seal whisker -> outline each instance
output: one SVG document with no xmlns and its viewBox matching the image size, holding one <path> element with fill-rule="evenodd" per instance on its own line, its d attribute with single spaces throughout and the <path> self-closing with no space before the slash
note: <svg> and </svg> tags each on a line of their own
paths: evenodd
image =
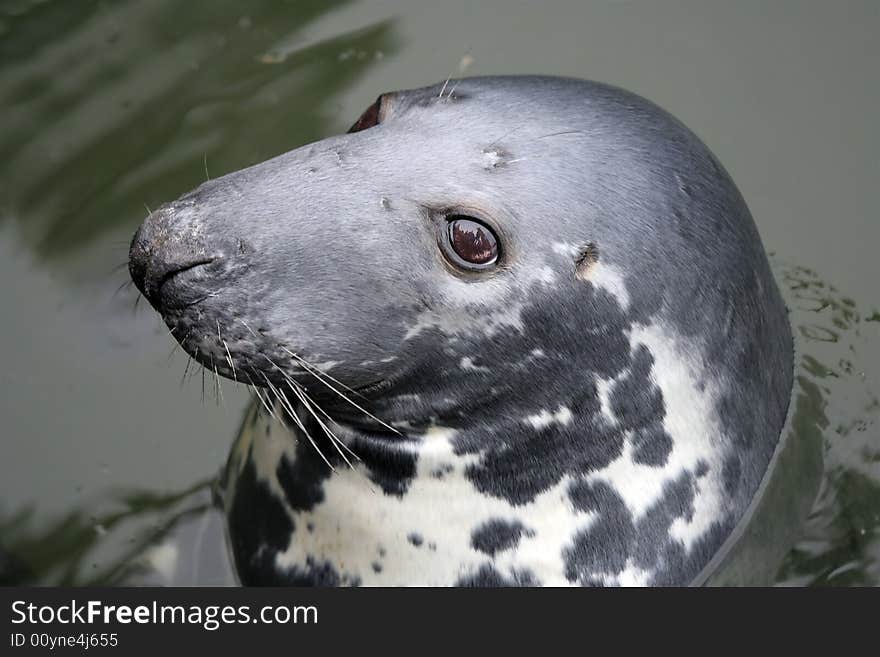
<svg viewBox="0 0 880 657">
<path fill-rule="evenodd" d="M 519 130 L 524 126 L 520 125 L 506 132 L 500 136 L 488 145 L 487 149 L 490 149 L 497 145 L 501 141 L 509 137 Z"/>
<path fill-rule="evenodd" d="M 274 386 L 265 374 L 261 372 L 261 374 L 265 380 L 269 388 L 274 394 L 277 400 L 290 415 L 298 427 L 305 435 L 315 450 L 321 458 L 334 473 L 336 471 L 334 467 L 323 453 L 293 408 L 286 396 Z"/>
<path fill-rule="evenodd" d="M 175 340 L 175 344 L 171 352 L 168 357 L 168 362 L 169 362 L 178 349 L 182 349 L 181 345 L 187 341 L 192 333 L 194 329 L 190 329 L 183 338 L 179 340 Z M 192 360 L 192 358 L 188 353 L 184 351 L 184 353 L 187 353 L 188 359 L 186 367 L 184 373 L 184 378 L 186 374 L 189 366 L 189 364 Z M 178 327 L 174 327 L 171 331 L 172 335 L 177 328 Z M 180 384 L 183 385 L 183 377 Z"/>
<path fill-rule="evenodd" d="M 257 386 L 253 385 L 255 386 L 251 386 L 251 390 L 258 399 L 269 414 L 274 420 L 278 421 L 278 419 L 274 412 L 272 407 L 267 400 L 263 398 L 263 397 L 259 391 Z"/>
<path fill-rule="evenodd" d="M 133 279 L 128 279 L 130 280 L 125 281 L 119 285 L 111 296 L 111 299 L 115 298 L 120 292 L 129 288 L 134 285 Z"/>
<path fill-rule="evenodd" d="M 217 320 L 218 338 L 223 345 L 226 353 L 227 361 L 231 369 L 233 377 L 233 380 L 237 382 L 237 377 L 235 368 L 234 364 L 228 345 L 225 340 L 222 339 L 220 324 L 219 320 Z"/>
<path fill-rule="evenodd" d="M 322 371 L 314 365 L 310 363 L 301 356 L 291 351 L 282 345 L 279 345 L 282 349 L 302 364 L 312 374 L 317 377 L 324 377 L 332 381 L 353 394 L 358 396 L 366 400 L 366 398 L 355 390 L 345 384 L 327 373 Z"/>
<path fill-rule="evenodd" d="M 444 93 L 451 79 L 451 76 L 446 79 L 446 80 L 443 85 L 438 96 L 438 100 L 442 100 L 443 96 Z"/>
<path fill-rule="evenodd" d="M 188 354 L 188 359 L 180 382 L 181 388 L 185 384 L 189 370 L 190 365 L 194 359 Z"/>
<path fill-rule="evenodd" d="M 238 321 L 247 328 L 247 329 L 254 337 L 259 339 L 259 337 L 255 331 L 242 319 L 238 318 Z"/>
<path fill-rule="evenodd" d="M 167 363 L 171 363 L 170 362 L 172 358 L 180 347 L 179 343 L 176 340 L 166 360 Z"/>
<path fill-rule="evenodd" d="M 562 136 L 576 134 L 586 134 L 581 130 L 569 130 L 567 131 L 562 131 L 553 133 L 549 133 L 538 137 L 534 140 L 538 140 L 550 137 L 558 136 Z"/>
<path fill-rule="evenodd" d="M 401 432 L 378 418 L 364 409 L 326 381 L 321 377 L 326 377 L 354 394 L 364 398 L 361 394 L 336 379 L 330 375 L 320 370 L 300 356 L 283 345 L 279 345 L 280 348 L 296 360 L 320 382 L 326 386 L 344 400 L 365 414 L 369 417 L 398 435 L 403 436 Z M 238 319 L 254 337 L 259 337 L 255 331 L 242 319 Z M 282 369 L 264 355 L 268 361 L 283 373 Z"/>
<path fill-rule="evenodd" d="M 330 439 L 331 443 L 349 467 L 350 469 L 354 470 L 354 467 L 340 447 L 341 441 L 318 416 L 300 390 L 291 386 L 292 391 L 306 409 L 325 432 Z"/>
<path fill-rule="evenodd" d="M 226 409 L 225 400 L 222 393 L 222 387 L 220 377 L 216 367 L 213 357 L 211 357 L 212 367 L 215 379 L 215 392 L 219 399 L 218 404 L 221 403 Z"/>
<path fill-rule="evenodd" d="M 298 384 L 281 368 L 277 364 L 272 363 L 279 371 L 288 383 L 288 385 L 300 397 L 304 404 L 312 406 L 319 411 L 331 422 L 336 422 L 315 400 L 311 398 L 303 387 Z M 340 439 L 322 423 L 321 423 L 332 439 L 334 439 L 356 459 L 360 462 L 362 459 L 354 452 Z"/>
<path fill-rule="evenodd" d="M 313 404 L 320 412 L 332 422 L 334 421 L 329 415 L 308 396 L 303 387 L 298 384 L 279 366 L 267 356 L 263 354 L 264 358 L 278 370 L 295 396 L 300 400 L 304 407 L 312 414 L 328 436 L 336 449 L 349 466 L 354 469 L 350 462 L 346 457 L 344 453 L 340 450 L 339 444 L 355 457 L 358 461 L 362 460 L 318 417 L 312 407 Z"/>
<path fill-rule="evenodd" d="M 465 54 L 461 59 L 458 65 L 458 71 L 459 75 L 463 74 L 469 66 L 473 63 L 473 58 L 470 54 L 470 49 L 469 47 Z M 443 84 L 437 100 L 443 100 L 443 94 L 450 81 L 452 76 L 450 75 Z M 453 86 L 446 97 L 447 101 L 453 97 L 454 92 L 461 80 L 458 80 Z"/>
<path fill-rule="evenodd" d="M 227 360 L 230 366 L 232 372 L 233 380 L 237 383 L 237 375 L 233 361 L 229 350 L 228 345 L 225 340 L 221 340 L 223 344 L 227 356 Z"/>
<path fill-rule="evenodd" d="M 281 348 L 289 353 L 293 357 L 307 366 L 318 381 L 322 383 L 334 392 L 341 398 L 369 417 L 388 429 L 393 432 L 403 437 L 401 432 L 378 418 L 349 398 L 322 378 L 321 376 L 331 377 L 325 373 L 321 372 L 320 375 L 316 374 L 319 370 L 308 364 L 295 354 L 282 346 Z"/>
<path fill-rule="evenodd" d="M 361 459 L 330 429 L 328 425 L 317 416 L 315 409 L 319 410 L 324 415 L 332 422 L 332 418 L 309 397 L 302 388 L 293 383 L 289 383 L 288 385 L 301 402 L 324 430 L 330 439 L 336 449 L 351 469 L 354 469 L 353 465 L 341 450 L 340 446 L 344 448 L 355 458 L 360 461 Z"/>
<path fill-rule="evenodd" d="M 175 340 L 174 345 L 167 358 L 165 362 L 170 362 L 172 358 L 175 354 L 181 347 L 181 341 Z M 175 326 L 170 329 L 169 333 L 173 335 L 179 326 Z M 192 331 L 191 329 L 183 339 L 182 342 L 185 342 L 191 333 Z"/>
<path fill-rule="evenodd" d="M 258 388 L 254 383 L 250 375 L 245 372 L 245 376 L 247 377 L 250 382 L 250 386 L 253 392 L 257 397 L 260 401 L 266 410 L 273 419 L 278 420 L 272 408 L 263 398 L 261 394 L 259 393 Z"/>
<path fill-rule="evenodd" d="M 331 471 L 336 472 L 335 468 L 326 457 L 318 446 L 316 442 L 306 428 L 304 424 L 294 410 L 291 403 L 287 398 L 283 391 L 275 389 L 275 394 L 284 409 L 285 408 L 299 428 L 304 434 L 318 454 L 327 465 Z"/>
<path fill-rule="evenodd" d="M 308 395 L 301 387 L 298 392 L 304 397 L 303 402 L 307 400 L 309 404 L 319 411 L 331 422 L 336 422 L 333 418 L 311 398 Z M 332 432 L 327 429 L 330 434 L 338 443 L 342 447 L 353 457 L 359 461 L 363 461 L 348 445 Z M 325 426 L 323 422 L 321 426 Z"/>
</svg>

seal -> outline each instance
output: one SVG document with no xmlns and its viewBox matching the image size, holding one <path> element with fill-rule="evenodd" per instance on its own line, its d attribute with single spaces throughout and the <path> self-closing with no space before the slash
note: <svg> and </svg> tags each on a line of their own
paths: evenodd
<svg viewBox="0 0 880 657">
<path fill-rule="evenodd" d="M 251 385 L 258 400 L 248 412 L 224 476 L 228 536 L 239 579 L 246 584 L 377 585 L 674 585 L 693 582 L 742 520 L 761 485 L 785 425 L 793 382 L 793 341 L 786 310 L 748 208 L 730 177 L 704 144 L 674 117 L 637 95 L 601 83 L 549 77 L 485 77 L 381 95 L 346 134 L 333 136 L 202 185 L 149 215 L 132 240 L 130 275 L 186 351 L 212 372 Z"/>
</svg>

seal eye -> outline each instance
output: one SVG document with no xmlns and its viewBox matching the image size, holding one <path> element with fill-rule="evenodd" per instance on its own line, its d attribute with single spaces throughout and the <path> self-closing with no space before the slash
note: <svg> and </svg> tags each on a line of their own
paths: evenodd
<svg viewBox="0 0 880 657">
<path fill-rule="evenodd" d="M 448 258 L 454 264 L 460 267 L 471 270 L 480 270 L 488 268 L 495 264 L 498 259 L 498 241 L 492 230 L 474 218 L 464 215 L 448 215 L 446 219 L 447 223 L 441 243 Z"/>
</svg>

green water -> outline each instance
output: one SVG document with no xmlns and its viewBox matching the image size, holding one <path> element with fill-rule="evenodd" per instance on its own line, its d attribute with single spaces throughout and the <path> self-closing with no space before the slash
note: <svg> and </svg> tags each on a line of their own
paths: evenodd
<svg viewBox="0 0 880 657">
<path fill-rule="evenodd" d="M 827 456 L 822 489 L 804 534 L 778 574 L 782 584 L 880 584 L 880 402 L 880 321 L 876 249 L 880 235 L 874 190 L 880 177 L 880 83 L 880 6 L 875 2 L 814 3 L 600 2 L 342 2 L 1 0 L 0 5 L 0 256 L 2 460 L 0 464 L 0 574 L 5 582 L 134 582 L 137 558 L 165 532 L 200 515 L 249 399 L 244 391 L 224 382 L 222 397 L 196 375 L 181 383 L 185 360 L 151 310 L 136 307 L 124 267 L 129 237 L 148 211 L 206 180 L 345 129 L 380 92 L 441 81 L 470 62 L 466 74 L 547 73 L 604 80 L 637 91 L 672 111 L 703 138 L 739 184 L 778 268 L 803 345 L 803 376 L 816 390 L 813 422 L 821 428 Z"/>
</svg>

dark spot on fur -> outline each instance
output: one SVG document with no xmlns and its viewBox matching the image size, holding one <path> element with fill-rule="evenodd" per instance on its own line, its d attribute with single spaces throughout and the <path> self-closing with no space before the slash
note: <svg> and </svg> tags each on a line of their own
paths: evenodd
<svg viewBox="0 0 880 657">
<path fill-rule="evenodd" d="M 624 377 L 613 386 L 610 398 L 611 409 L 619 424 L 629 429 L 640 429 L 662 421 L 665 416 L 665 408 L 662 394 L 651 378 L 651 369 L 653 365 L 653 357 L 647 347 L 639 345 L 635 352 L 630 370 Z"/>
<path fill-rule="evenodd" d="M 407 539 L 412 545 L 416 547 L 420 547 L 423 543 L 423 537 L 419 534 L 414 532 L 407 535 Z"/>
<path fill-rule="evenodd" d="M 333 473 L 322 460 L 311 445 L 304 441 L 299 441 L 296 446 L 292 462 L 286 454 L 282 455 L 277 467 L 276 475 L 291 508 L 295 510 L 304 511 L 311 510 L 324 499 L 323 483 Z"/>
<path fill-rule="evenodd" d="M 682 543 L 669 535 L 670 526 L 678 517 L 691 522 L 694 513 L 695 479 L 690 473 L 683 473 L 680 477 L 665 484 L 660 499 L 635 521 L 617 492 L 606 483 L 577 482 L 570 487 L 569 496 L 576 509 L 593 512 L 598 515 L 587 528 L 576 536 L 572 546 L 563 551 L 566 568 L 566 577 L 583 585 L 599 582 L 603 576 L 614 578 L 625 568 L 629 559 L 633 559 L 636 566 L 656 577 L 661 576 L 675 582 L 686 583 L 695 576 L 724 537 L 713 529 L 700 538 L 697 543 L 703 552 L 695 558 L 692 551 L 686 554 Z"/>
<path fill-rule="evenodd" d="M 531 534 L 529 530 L 519 521 L 510 521 L 498 518 L 487 521 L 472 533 L 471 544 L 473 548 L 490 556 L 495 556 L 496 553 L 511 549 L 517 545 L 523 534 Z"/>
<path fill-rule="evenodd" d="M 500 332 L 487 339 L 449 340 L 438 330 L 427 328 L 406 343 L 405 348 L 414 350 L 411 361 L 424 363 L 469 357 L 493 364 L 489 372 L 480 372 L 479 395 L 461 395 L 461 370 L 457 367 L 448 393 L 443 389 L 449 373 L 434 367 L 412 373 L 411 382 L 415 384 L 423 377 L 451 400 L 448 409 L 442 404 L 434 404 L 438 424 L 456 428 L 463 422 L 471 423 L 455 437 L 454 448 L 457 454 L 480 454 L 480 460 L 466 468 L 465 473 L 479 491 L 506 499 L 514 504 L 525 504 L 566 476 L 602 469 L 621 454 L 625 433 L 636 426 L 609 424 L 601 409 L 596 383 L 598 377 L 615 379 L 631 366 L 632 356 L 628 335 L 629 323 L 616 299 L 605 291 L 573 280 L 559 285 L 553 292 L 535 292 L 540 301 L 523 307 L 520 315 L 522 330 Z M 524 417 L 544 411 L 555 412 L 564 405 L 573 415 L 571 423 L 554 422 L 535 430 Z M 635 425 L 643 426 L 662 418 L 662 398 L 655 386 Z M 650 370 L 652 360 L 647 350 L 641 359 L 645 362 L 632 386 L 643 383 Z M 510 359 L 510 354 L 528 354 L 539 348 L 544 355 L 539 359 Z M 474 417 L 494 417 L 493 423 L 472 423 Z M 415 393 L 420 389 L 399 387 L 394 394 Z M 553 387 L 534 386 L 534 381 L 554 381 Z M 562 389 L 571 396 L 559 397 Z M 581 337 L 572 342 L 571 334 Z"/>
<path fill-rule="evenodd" d="M 305 565 L 296 565 L 280 572 L 278 577 L 273 583 L 277 585 L 296 586 L 329 587 L 349 586 L 356 587 L 361 585 L 361 578 L 356 576 L 338 571 L 330 561 L 320 561 L 311 556 L 307 556 Z"/>
<path fill-rule="evenodd" d="M 452 465 L 448 464 L 445 464 L 431 471 L 431 477 L 438 479 L 443 479 L 447 474 L 451 473 L 454 469 Z"/>
<path fill-rule="evenodd" d="M 334 587 L 339 586 L 342 582 L 342 578 L 330 562 L 326 561 L 316 562 L 312 557 L 308 557 L 304 567 L 295 566 L 291 568 L 286 578 L 286 584 L 292 586 L 315 586 Z"/>
<path fill-rule="evenodd" d="M 581 480 L 570 487 L 569 496 L 576 509 L 594 511 L 599 515 L 587 528 L 576 535 L 572 545 L 563 551 L 566 578 L 573 582 L 589 582 L 596 574 L 620 572 L 625 566 L 637 537 L 631 515 L 619 495 L 606 483 L 591 484 Z"/>
<path fill-rule="evenodd" d="M 237 571 L 243 583 L 250 585 L 270 585 L 277 582 L 277 570 L 275 566 L 275 559 L 278 553 L 286 551 L 294 531 L 294 525 L 280 499 L 272 493 L 267 484 L 257 478 L 255 468 L 249 457 L 237 479 L 236 490 L 228 516 L 231 545 Z"/>
<path fill-rule="evenodd" d="M 633 436 L 633 460 L 637 463 L 657 467 L 665 465 L 672 450 L 673 442 L 671 438 L 658 423 L 636 430 Z"/>
<path fill-rule="evenodd" d="M 689 551 L 685 553 L 684 546 L 679 542 L 667 542 L 661 556 L 660 562 L 662 566 L 655 571 L 655 576 L 650 583 L 655 586 L 672 586 L 690 583 L 699 573 L 702 568 L 712 557 L 732 530 L 736 524 L 732 516 L 728 514 L 712 524 L 694 543 Z"/>
<path fill-rule="evenodd" d="M 506 577 L 489 564 L 484 564 L 475 572 L 459 579 L 455 585 L 461 587 L 489 587 L 493 588 L 506 587 L 529 587 L 540 586 L 540 582 L 535 577 L 532 572 L 527 569 L 514 570 L 510 577 Z"/>
<path fill-rule="evenodd" d="M 693 476 L 684 472 L 679 478 L 664 485 L 661 497 L 639 520 L 637 527 L 640 538 L 634 555 L 637 565 L 654 574 L 665 572 L 676 571 L 681 581 L 686 583 L 688 575 L 693 576 L 697 572 L 689 573 L 684 570 L 686 564 L 677 557 L 680 551 L 683 555 L 683 544 L 669 535 L 669 530 L 673 522 L 680 517 L 689 522 L 694 517 L 695 481 Z"/>
<path fill-rule="evenodd" d="M 374 440 L 366 441 L 361 439 L 353 441 L 351 448 L 368 468 L 370 480 L 380 486 L 385 494 L 401 497 L 406 493 L 410 482 L 416 473 L 417 456 L 413 451 L 402 448 L 391 443 Z"/>
<path fill-rule="evenodd" d="M 728 495 L 732 495 L 736 493 L 739 486 L 741 474 L 741 466 L 739 458 L 735 454 L 725 459 L 722 468 L 722 479 L 725 490 Z"/>
</svg>

